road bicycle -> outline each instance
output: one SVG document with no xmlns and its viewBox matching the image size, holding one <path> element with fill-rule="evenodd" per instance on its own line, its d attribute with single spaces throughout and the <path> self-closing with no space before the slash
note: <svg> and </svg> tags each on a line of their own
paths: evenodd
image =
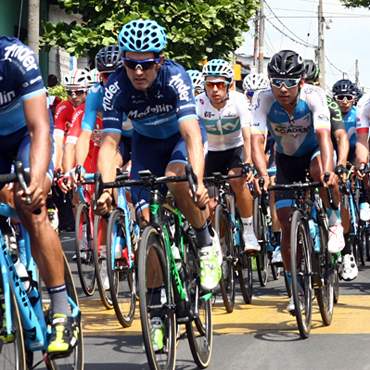
<svg viewBox="0 0 370 370">
<path fill-rule="evenodd" d="M 112 303 L 118 320 L 123 327 L 127 327 L 131 326 L 135 314 L 137 286 L 137 271 L 135 257 L 135 253 L 139 238 L 139 227 L 132 218 L 128 202 L 125 195 L 126 189 L 121 184 L 121 180 L 129 179 L 129 173 L 120 173 L 117 177 L 115 182 L 104 183 L 101 178 L 101 173 L 96 173 L 94 177 L 95 189 L 95 200 L 99 198 L 105 188 L 118 188 L 117 195 L 117 207 L 109 214 L 107 230 L 106 253 L 107 269 Z"/>
<path fill-rule="evenodd" d="M 72 274 L 65 256 L 64 257 L 66 288 L 71 311 L 75 324 L 74 330 L 78 332 L 76 344 L 70 356 L 65 358 L 52 357 L 47 355 L 48 338 L 51 333 L 52 316 L 51 312 L 50 301 L 46 299 L 46 291 L 41 289 L 39 282 L 38 270 L 32 255 L 29 234 L 21 224 L 24 240 L 19 241 L 19 256 L 11 255 L 0 229 L 0 242 L 1 246 L 0 261 L 1 268 L 0 283 L 0 314 L 0 365 L 2 369 L 13 369 L 22 370 L 35 368 L 44 360 L 47 369 L 69 369 L 79 370 L 84 368 L 84 356 L 83 337 L 81 319 L 81 312 L 78 306 L 78 301 Z M 26 189 L 26 179 L 29 183 L 29 174 L 24 172 L 21 162 L 15 162 L 15 174 L 0 175 L 0 183 L 19 182 L 24 190 Z M 14 208 L 6 204 L 0 203 L 0 214 L 19 221 L 19 216 Z M 26 275 L 20 278 L 14 261 L 18 262 L 20 258 L 27 270 Z M 34 365 L 34 351 L 41 351 L 44 359 Z M 29 282 L 30 290 L 26 288 L 25 282 Z"/>
<path fill-rule="evenodd" d="M 219 237 L 223 254 L 223 262 L 222 266 L 223 276 L 220 282 L 220 288 L 225 308 L 228 313 L 233 312 L 235 304 L 235 287 L 236 279 L 240 280 L 239 281 L 243 298 L 247 304 L 251 303 L 253 291 L 253 278 L 251 257 L 244 251 L 243 230 L 243 224 L 231 188 L 227 180 L 244 176 L 248 172 L 248 167 L 242 169 L 242 174 L 228 175 L 223 175 L 217 171 L 210 176 L 204 178 L 204 182 L 211 182 L 215 184 L 218 190 L 217 204 L 214 211 L 215 219 L 215 230 Z"/>
<path fill-rule="evenodd" d="M 315 292 L 324 325 L 330 325 L 333 315 L 335 283 L 335 273 L 338 269 L 337 256 L 329 253 L 327 248 L 328 238 L 328 217 L 325 207 L 315 189 L 324 185 L 320 182 L 300 182 L 291 184 L 280 184 L 269 186 L 268 190 L 294 190 L 294 199 L 292 204 L 293 210 L 291 220 L 290 252 L 291 268 L 291 289 L 295 307 L 295 314 L 301 338 L 307 338 L 310 334 L 312 314 L 312 300 Z M 332 189 L 328 188 L 328 196 L 332 209 L 337 209 L 333 199 Z M 304 304 L 302 305 L 299 298 L 304 293 Z M 319 233 L 312 235 L 312 225 Z"/>
</svg>

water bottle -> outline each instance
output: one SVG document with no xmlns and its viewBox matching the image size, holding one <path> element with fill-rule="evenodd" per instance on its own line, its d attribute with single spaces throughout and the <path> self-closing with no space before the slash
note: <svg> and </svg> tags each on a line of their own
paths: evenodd
<svg viewBox="0 0 370 370">
<path fill-rule="evenodd" d="M 312 238 L 314 242 L 314 248 L 315 252 L 319 252 L 320 250 L 320 235 L 318 225 L 313 221 L 315 220 L 310 219 L 309 222 L 309 227 Z"/>
<path fill-rule="evenodd" d="M 318 224 L 315 223 L 316 238 L 315 239 L 315 252 L 320 252 L 321 248 L 320 237 L 320 232 Z"/>
<path fill-rule="evenodd" d="M 240 226 L 238 221 L 236 221 L 235 224 L 235 245 L 238 246 L 240 245 Z"/>
<path fill-rule="evenodd" d="M 16 254 L 12 254 L 11 257 L 13 261 L 15 269 L 20 279 L 21 279 L 22 285 L 27 294 L 30 292 L 31 288 L 30 278 L 27 270 L 26 267 L 20 260 Z"/>
<path fill-rule="evenodd" d="M 172 243 L 171 246 L 172 253 L 174 258 L 177 269 L 180 273 L 180 271 L 182 268 L 181 258 L 179 249 L 178 248 L 175 244 L 176 243 Z"/>
</svg>

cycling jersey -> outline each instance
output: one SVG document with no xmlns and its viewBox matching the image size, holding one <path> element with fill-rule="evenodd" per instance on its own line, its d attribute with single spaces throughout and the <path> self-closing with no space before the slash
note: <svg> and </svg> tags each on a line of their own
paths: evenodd
<svg viewBox="0 0 370 370">
<path fill-rule="evenodd" d="M 160 139 L 166 139 L 178 133 L 179 131 L 179 122 L 191 118 L 197 118 L 195 101 L 192 92 L 192 83 L 184 68 L 175 62 L 165 59 L 161 67 L 158 71 L 157 78 L 147 90 L 136 90 L 127 76 L 125 68 L 120 68 L 110 76 L 104 91 L 103 105 L 104 113 L 103 118 L 104 132 L 114 132 L 121 133 L 122 114 L 125 113 L 132 123 L 134 130 L 143 135 L 151 138 Z"/>
<path fill-rule="evenodd" d="M 266 135 L 266 128 L 270 131 L 277 145 L 276 151 L 290 156 L 302 156 L 309 153 L 319 145 L 316 137 L 315 132 L 319 130 L 330 130 L 330 124 L 329 111 L 325 94 L 321 88 L 314 86 L 305 84 L 300 92 L 298 103 L 291 117 L 287 112 L 277 101 L 271 89 L 263 90 L 256 93 L 252 101 L 252 114 L 251 135 Z"/>
<path fill-rule="evenodd" d="M 209 151 L 223 151 L 241 146 L 244 142 L 242 132 L 242 128 L 250 125 L 251 113 L 249 108 L 250 104 L 243 94 L 235 91 L 229 91 L 229 99 L 228 99 L 225 106 L 219 110 L 214 107 L 205 92 L 196 97 L 199 117 L 203 120 L 207 131 L 209 147 Z"/>
<path fill-rule="evenodd" d="M 67 133 L 71 124 L 73 114 L 75 110 L 75 108 L 69 100 L 65 101 L 63 101 L 57 105 L 55 113 L 55 124 L 54 135 L 57 136 L 65 138 L 65 136 Z"/>
<path fill-rule="evenodd" d="M 357 123 L 356 128 L 357 134 L 361 134 L 364 133 L 368 134 L 369 133 L 370 111 L 370 95 L 364 95 L 359 101 L 357 105 L 356 111 Z"/>
<path fill-rule="evenodd" d="M 21 43 L 18 39 L 6 36 L 0 36 L 0 131 L 0 135 L 3 136 L 11 134 L 19 130 L 27 125 L 23 109 L 23 101 L 37 95 L 46 93 L 41 74 L 36 57 L 31 48 Z"/>
<path fill-rule="evenodd" d="M 81 126 L 82 130 L 94 131 L 94 137 L 101 141 L 103 130 L 96 131 L 96 127 L 94 130 L 95 121 L 99 111 L 102 112 L 103 106 L 104 87 L 101 83 L 97 83 L 90 88 L 88 92 L 85 104 L 85 113 L 82 122 Z M 132 137 L 133 128 L 131 122 L 124 113 L 122 119 L 121 135 L 125 137 Z"/>
<path fill-rule="evenodd" d="M 357 140 L 356 127 L 356 108 L 354 105 L 351 109 L 343 118 L 345 124 L 345 128 L 347 132 L 350 145 L 350 148 L 354 148 L 356 145 Z"/>
</svg>

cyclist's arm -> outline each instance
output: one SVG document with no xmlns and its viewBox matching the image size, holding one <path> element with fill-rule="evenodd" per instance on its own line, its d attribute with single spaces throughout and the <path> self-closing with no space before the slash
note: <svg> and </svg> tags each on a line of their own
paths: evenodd
<svg viewBox="0 0 370 370">
<path fill-rule="evenodd" d="M 63 149 L 64 131 L 63 133 L 63 137 L 62 135 L 58 135 L 55 131 L 54 135 L 55 145 L 55 167 L 62 165 L 62 155 Z"/>
<path fill-rule="evenodd" d="M 367 132 L 365 133 L 357 133 L 356 154 L 356 156 L 358 163 L 364 162 L 362 163 L 367 163 L 369 158 L 369 151 L 368 138 L 368 134 Z"/>
<path fill-rule="evenodd" d="M 76 165 L 80 165 L 83 166 L 88 155 L 90 147 L 90 140 L 92 136 L 92 131 L 83 129 L 81 132 L 76 145 Z"/>
<path fill-rule="evenodd" d="M 250 126 L 248 126 L 242 128 L 242 132 L 244 144 L 244 151 L 245 159 L 245 163 L 253 163 L 251 153 L 251 141 L 250 136 L 251 138 L 251 133 Z"/>
<path fill-rule="evenodd" d="M 322 170 L 322 180 L 324 183 L 324 174 L 328 172 L 332 175 L 327 183 L 329 185 L 334 185 L 332 182 L 334 181 L 333 166 L 333 147 L 330 135 L 330 130 L 326 129 L 318 130 L 316 132 L 317 141 L 318 139 L 321 154 Z"/>
<path fill-rule="evenodd" d="M 112 132 L 103 132 L 103 138 L 101 147 L 99 151 L 98 157 L 97 170 L 101 173 L 103 182 L 107 182 L 114 181 L 116 177 L 116 161 L 112 159 L 114 159 L 116 155 L 121 137 L 120 133 Z"/>
<path fill-rule="evenodd" d="M 75 142 L 66 142 L 65 147 L 64 145 L 63 159 L 62 164 L 63 162 L 63 168 L 65 173 L 67 173 L 74 167 L 75 163 L 75 149 L 76 145 Z"/>
<path fill-rule="evenodd" d="M 347 133 L 345 129 L 341 129 L 333 131 L 333 135 L 337 143 L 338 150 L 338 154 L 337 165 L 342 165 L 346 166 L 349 150 L 350 147 Z"/>
</svg>

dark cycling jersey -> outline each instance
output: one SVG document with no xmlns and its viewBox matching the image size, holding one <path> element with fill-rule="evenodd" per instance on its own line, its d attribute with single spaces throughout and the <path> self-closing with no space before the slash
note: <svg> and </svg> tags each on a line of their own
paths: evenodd
<svg viewBox="0 0 370 370">
<path fill-rule="evenodd" d="M 179 122 L 191 118 L 199 119 L 196 113 L 196 106 L 192 91 L 192 83 L 184 68 L 175 62 L 166 59 L 158 72 L 157 78 L 146 91 L 136 90 L 129 80 L 125 68 L 119 69 L 110 76 L 104 92 L 103 105 L 104 112 L 103 117 L 104 132 L 114 132 L 121 133 L 122 114 L 125 113 L 132 123 L 134 130 L 140 134 L 151 138 L 160 139 L 166 139 L 178 133 L 179 131 Z"/>
</svg>

